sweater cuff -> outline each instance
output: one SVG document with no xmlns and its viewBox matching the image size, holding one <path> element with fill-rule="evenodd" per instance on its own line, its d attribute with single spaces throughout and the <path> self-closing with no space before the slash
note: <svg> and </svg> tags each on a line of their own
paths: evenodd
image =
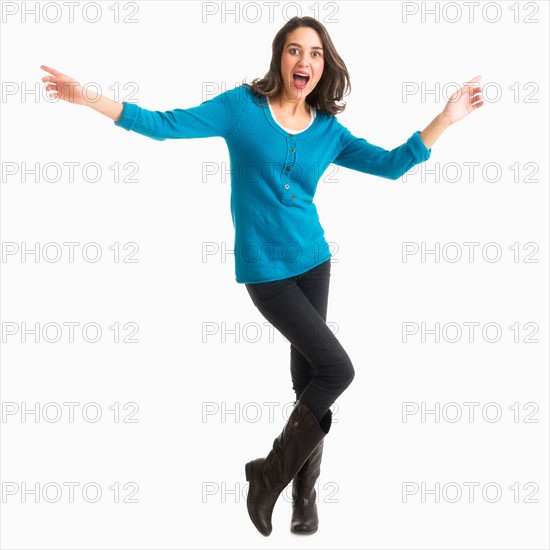
<svg viewBox="0 0 550 550">
<path fill-rule="evenodd" d="M 131 131 L 136 122 L 138 115 L 139 108 L 137 104 L 123 101 L 123 110 L 120 117 L 118 121 L 114 121 L 115 126 L 121 127 L 129 131 Z"/>
<path fill-rule="evenodd" d="M 430 158 L 432 149 L 428 149 L 420 137 L 420 131 L 416 131 L 409 139 L 408 142 L 413 152 L 415 158 L 417 162 L 421 162 L 426 160 Z"/>
</svg>

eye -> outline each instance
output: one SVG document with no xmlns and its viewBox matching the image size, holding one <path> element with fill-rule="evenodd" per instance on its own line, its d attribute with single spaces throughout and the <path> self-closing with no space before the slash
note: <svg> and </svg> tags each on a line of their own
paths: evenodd
<svg viewBox="0 0 550 550">
<path fill-rule="evenodd" d="M 292 48 L 288 51 L 291 53 L 294 51 L 298 51 L 298 49 L 296 48 Z"/>
<path fill-rule="evenodd" d="M 317 51 L 313 52 L 318 55 L 316 55 L 316 57 L 320 57 L 321 55 L 321 53 Z"/>
</svg>

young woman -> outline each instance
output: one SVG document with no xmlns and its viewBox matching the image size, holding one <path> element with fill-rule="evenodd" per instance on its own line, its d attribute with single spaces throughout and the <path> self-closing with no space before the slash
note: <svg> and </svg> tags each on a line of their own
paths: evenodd
<svg viewBox="0 0 550 550">
<path fill-rule="evenodd" d="M 82 87 L 70 77 L 46 66 L 40 66 L 52 75 L 43 78 L 54 97 L 89 107 L 114 120 L 116 125 L 157 140 L 222 136 L 228 145 L 231 165 L 231 210 L 235 233 L 234 247 L 236 281 L 245 285 L 254 304 L 265 318 L 290 341 L 290 372 L 296 400 L 291 414 L 268 455 L 248 462 L 244 469 L 249 485 L 247 504 L 249 516 L 259 532 L 268 537 L 272 530 L 271 519 L 274 506 L 281 492 L 292 481 L 293 510 L 290 530 L 296 533 L 313 533 L 319 528 L 314 486 L 319 475 L 324 439 L 331 426 L 331 406 L 352 382 L 355 370 L 349 357 L 326 323 L 331 254 L 313 202 L 318 180 L 330 163 L 394 180 L 430 157 L 432 146 L 445 129 L 483 105 L 478 75 L 452 96 L 444 108 L 422 132 L 416 130 L 405 143 L 392 150 L 385 150 L 351 134 L 334 116 L 346 107 L 338 104 L 350 89 L 349 75 L 324 26 L 312 17 L 293 17 L 281 28 L 273 40 L 271 65 L 265 77 L 224 92 L 194 107 L 163 112 L 147 110 L 132 103 L 119 103 L 101 96 L 91 102 L 84 97 Z"/>
</svg>

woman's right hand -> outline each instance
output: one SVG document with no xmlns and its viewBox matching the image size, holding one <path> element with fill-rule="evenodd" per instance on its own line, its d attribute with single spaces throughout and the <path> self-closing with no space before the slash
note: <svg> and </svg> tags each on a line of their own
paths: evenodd
<svg viewBox="0 0 550 550">
<path fill-rule="evenodd" d="M 49 97 L 64 100 L 74 104 L 83 105 L 87 103 L 87 102 L 83 94 L 84 90 L 80 83 L 75 80 L 71 77 L 45 65 L 41 65 L 40 68 L 50 73 L 53 76 L 44 76 L 42 79 L 43 82 L 48 82 L 46 89 Z M 50 91 L 56 95 L 50 95 Z"/>
</svg>

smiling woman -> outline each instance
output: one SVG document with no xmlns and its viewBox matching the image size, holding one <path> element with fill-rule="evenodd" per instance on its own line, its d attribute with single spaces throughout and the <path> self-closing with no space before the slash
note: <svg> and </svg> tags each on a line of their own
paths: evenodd
<svg viewBox="0 0 550 550">
<path fill-rule="evenodd" d="M 318 527 L 315 485 L 319 474 L 325 436 L 329 433 L 332 421 L 331 406 L 354 380 L 355 370 L 350 358 L 326 322 L 332 255 L 313 200 L 320 177 L 330 163 L 395 181 L 416 165 L 430 159 L 432 145 L 444 129 L 482 105 L 481 88 L 472 80 L 452 96 L 442 112 L 422 131 L 415 130 L 406 142 L 391 150 L 386 150 L 352 134 L 333 116 L 345 109 L 340 103 L 350 87 L 348 71 L 323 25 L 311 17 L 291 18 L 278 32 L 272 44 L 273 54 L 269 70 L 264 77 L 226 91 L 196 106 L 163 112 L 148 110 L 134 103 L 119 103 L 102 96 L 90 98 L 74 79 L 47 66 L 40 66 L 52 74 L 43 78 L 52 97 L 87 106 L 114 120 L 116 126 L 157 140 L 223 137 L 228 145 L 231 164 L 231 213 L 235 230 L 234 250 L 236 282 L 244 284 L 251 299 L 262 315 L 290 342 L 290 372 L 296 400 L 291 415 L 266 458 L 258 458 L 245 464 L 244 472 L 249 483 L 247 506 L 250 519 L 261 534 L 267 536 L 272 532 L 272 512 L 279 495 L 291 481 L 293 498 L 291 531 L 295 533 L 315 533 Z"/>
</svg>

